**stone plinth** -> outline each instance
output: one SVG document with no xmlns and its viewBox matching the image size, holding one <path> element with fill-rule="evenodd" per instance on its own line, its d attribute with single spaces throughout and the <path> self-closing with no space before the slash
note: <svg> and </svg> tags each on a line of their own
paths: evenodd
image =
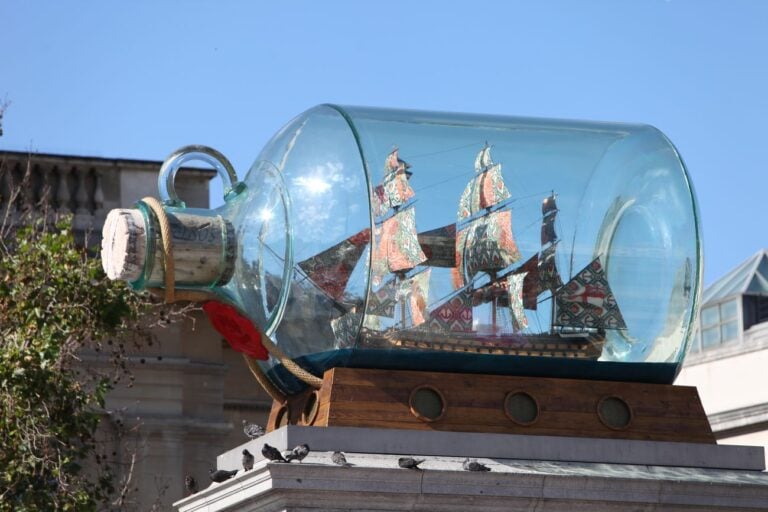
<svg viewBox="0 0 768 512">
<path fill-rule="evenodd" d="M 553 511 L 659 511 L 768 510 L 768 474 L 763 473 L 763 448 L 676 443 L 512 435 L 403 431 L 374 429 L 294 427 L 290 425 L 223 454 L 218 459 L 219 469 L 238 469 L 242 448 L 247 448 L 258 458 L 253 470 L 240 472 L 231 480 L 211 486 L 174 504 L 178 511 L 305 511 L 427 510 L 434 511 L 500 510 Z M 282 449 L 306 442 L 313 450 L 303 463 L 271 463 L 261 459 L 260 450 L 265 442 Z M 398 468 L 397 459 L 404 455 L 426 458 L 421 471 Z M 475 473 L 462 470 L 464 457 L 473 457 L 491 467 L 490 473 Z M 331 463 L 332 450 L 343 450 L 352 466 L 342 468 Z"/>
</svg>

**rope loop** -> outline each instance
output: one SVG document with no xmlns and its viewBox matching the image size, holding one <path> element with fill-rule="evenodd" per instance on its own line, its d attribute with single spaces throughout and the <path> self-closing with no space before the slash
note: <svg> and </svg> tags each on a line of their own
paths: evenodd
<svg viewBox="0 0 768 512">
<path fill-rule="evenodd" d="M 164 301 L 169 304 L 179 301 L 187 301 L 200 302 L 210 300 L 220 300 L 210 292 L 189 290 L 175 290 L 175 269 L 173 255 L 172 233 L 168 216 L 161 202 L 153 197 L 146 197 L 141 200 L 154 214 L 159 224 L 163 254 L 164 272 Z M 302 368 L 286 354 L 266 336 L 262 335 L 261 339 L 262 343 L 272 357 L 276 359 L 295 377 L 310 386 L 317 389 L 321 387 L 323 380 Z M 284 401 L 285 397 L 268 379 L 256 362 L 244 354 L 247 363 L 252 373 L 268 394 L 276 400 Z M 156 293 L 161 291 L 155 288 L 149 290 Z M 277 395 L 283 399 L 276 398 Z"/>
</svg>

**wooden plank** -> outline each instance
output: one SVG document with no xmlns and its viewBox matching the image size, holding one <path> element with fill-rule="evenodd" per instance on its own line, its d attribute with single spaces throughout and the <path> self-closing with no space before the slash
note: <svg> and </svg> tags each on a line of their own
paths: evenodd
<svg viewBox="0 0 768 512">
<path fill-rule="evenodd" d="M 336 368 L 327 372 L 320 394 L 320 409 L 315 425 L 440 430 L 637 439 L 715 443 L 713 436 L 695 388 L 652 384 L 484 375 L 453 374 L 425 372 L 370 370 Z M 408 402 L 412 390 L 425 384 L 439 390 L 445 398 L 446 408 L 444 415 L 436 422 L 424 422 L 412 413 Z M 517 425 L 504 414 L 503 405 L 506 394 L 515 391 L 522 391 L 535 398 L 539 406 L 539 416 L 533 425 Z M 612 429 L 603 424 L 597 412 L 600 399 L 612 396 L 622 398 L 631 407 L 633 416 L 631 424 L 626 429 Z"/>
</svg>

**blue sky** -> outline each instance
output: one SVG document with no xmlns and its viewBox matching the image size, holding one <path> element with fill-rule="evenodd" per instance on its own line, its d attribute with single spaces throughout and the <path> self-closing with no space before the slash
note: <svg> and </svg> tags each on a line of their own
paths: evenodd
<svg viewBox="0 0 768 512">
<path fill-rule="evenodd" d="M 53 2 L 0 0 L 0 96 L 13 102 L 6 115 L 0 149 L 162 160 L 178 146 L 200 142 L 220 149 L 243 174 L 270 136 L 293 116 L 318 103 L 331 102 L 390 107 L 648 123 L 663 130 L 677 146 L 689 168 L 700 201 L 705 249 L 705 283 L 709 283 L 768 243 L 765 121 L 768 113 L 768 1 L 530 1 L 242 2 L 144 1 L 122 2 Z"/>
</svg>

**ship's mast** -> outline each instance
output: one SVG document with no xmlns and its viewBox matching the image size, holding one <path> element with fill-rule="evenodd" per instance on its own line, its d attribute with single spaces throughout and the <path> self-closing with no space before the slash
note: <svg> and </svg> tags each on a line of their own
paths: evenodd
<svg viewBox="0 0 768 512">
<path fill-rule="evenodd" d="M 382 222 L 382 233 L 374 259 L 375 271 L 374 285 L 387 273 L 393 273 L 395 278 L 397 303 L 400 307 L 400 324 L 403 329 L 406 324 L 407 293 L 402 293 L 402 288 L 408 279 L 406 274 L 428 258 L 419 247 L 415 223 L 415 210 L 409 201 L 415 194 L 409 183 L 409 164 L 398 157 L 398 150 L 396 146 L 387 156 L 384 167 L 384 183 L 376 188 L 380 197 L 377 209 L 380 216 L 387 215 L 389 210 L 393 213 Z"/>
<path fill-rule="evenodd" d="M 556 246 L 559 241 L 555 228 L 555 222 L 558 210 L 554 190 L 550 195 L 543 200 L 542 205 L 542 216 L 541 237 L 542 255 L 539 265 L 539 273 L 542 278 L 542 282 L 549 290 L 551 295 L 550 326 L 550 332 L 554 331 L 557 304 L 556 306 L 555 292 L 562 284 L 558 274 L 555 255 Z"/>
<path fill-rule="evenodd" d="M 488 274 L 491 284 L 497 281 L 499 271 L 508 267 L 520 259 L 520 254 L 513 237 L 511 211 L 503 205 L 511 196 L 504 182 L 500 163 L 494 163 L 490 155 L 491 146 L 487 142 L 474 159 L 475 174 L 467 185 L 460 199 L 457 219 L 458 223 L 465 223 L 463 228 L 457 227 L 457 248 L 459 273 L 467 276 L 470 282 L 477 273 L 482 272 Z M 497 313 L 498 299 L 495 295 L 491 297 L 491 326 L 495 334 L 497 329 Z"/>
</svg>

